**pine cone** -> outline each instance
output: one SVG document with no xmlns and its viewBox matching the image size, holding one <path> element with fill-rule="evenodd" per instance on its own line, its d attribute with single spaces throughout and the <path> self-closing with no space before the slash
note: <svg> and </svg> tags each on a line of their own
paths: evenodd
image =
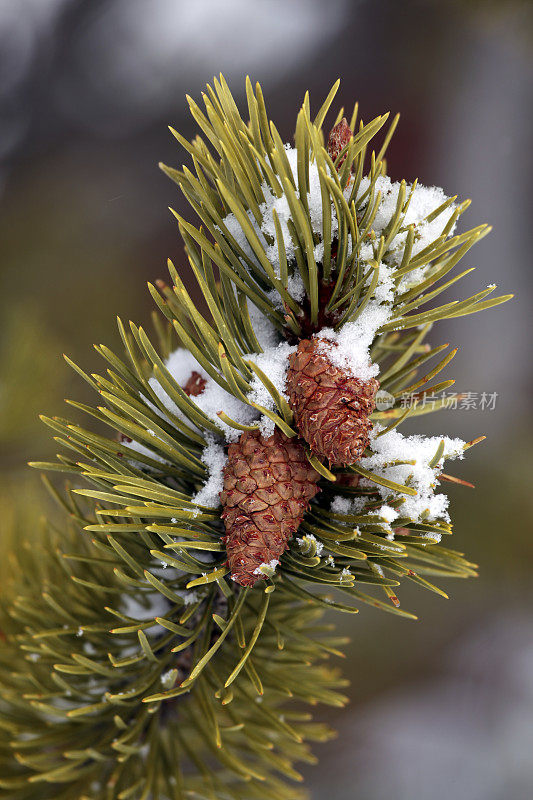
<svg viewBox="0 0 533 800">
<path fill-rule="evenodd" d="M 183 387 L 184 392 L 189 396 L 193 397 L 198 396 L 202 394 L 205 388 L 206 384 L 206 380 L 197 371 L 193 371 L 191 375 Z"/>
<path fill-rule="evenodd" d="M 232 579 L 243 586 L 253 586 L 258 580 L 267 578 L 259 569 L 260 565 L 276 562 L 287 548 L 290 537 L 297 531 L 311 500 L 318 491 L 317 482 L 320 476 L 308 462 L 302 444 L 277 430 L 267 440 L 257 431 L 242 433 L 238 442 L 229 445 L 227 462 L 224 468 L 224 488 L 220 495 L 226 532 L 225 540 Z"/>
<path fill-rule="evenodd" d="M 353 134 L 345 117 L 338 124 L 331 129 L 328 139 L 327 146 L 328 153 L 333 162 L 337 159 L 342 150 L 347 146 L 353 137 Z M 339 170 L 346 157 L 346 152 L 336 166 Z"/>
<path fill-rule="evenodd" d="M 298 431 L 318 457 L 327 459 L 332 466 L 347 466 L 359 460 L 369 442 L 369 433 L 372 427 L 369 417 L 375 406 L 374 398 L 380 384 L 375 379 L 363 380 L 352 376 L 331 362 L 326 352 L 319 350 L 320 343 L 318 339 L 305 339 L 300 341 L 297 351 L 290 356 L 287 378 L 287 389 L 290 405 L 295 414 Z"/>
</svg>

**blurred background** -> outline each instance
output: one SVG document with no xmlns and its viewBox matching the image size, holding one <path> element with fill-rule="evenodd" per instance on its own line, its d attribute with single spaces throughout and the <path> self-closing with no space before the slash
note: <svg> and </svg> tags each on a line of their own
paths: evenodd
<svg viewBox="0 0 533 800">
<path fill-rule="evenodd" d="M 0 525 L 17 515 L 30 537 L 46 502 L 25 461 L 53 456 L 54 446 L 37 413 L 64 414 L 63 397 L 94 402 L 60 356 L 64 351 L 89 371 L 101 368 L 91 343 L 118 346 L 115 315 L 147 324 L 152 307 L 145 281 L 165 276 L 167 256 L 185 269 L 182 247 L 169 205 L 190 216 L 175 188 L 156 167 L 159 160 L 180 165 L 184 156 L 165 126 L 170 123 L 188 137 L 194 135 L 184 93 L 198 98 L 205 82 L 223 70 L 238 101 L 243 102 L 245 74 L 262 83 L 270 113 L 287 142 L 291 139 L 297 109 L 307 87 L 317 109 L 336 77 L 343 78 L 338 100 L 349 108 L 357 98 L 365 121 L 388 109 L 403 115 L 388 155 L 392 178 L 414 179 L 473 200 L 462 227 L 492 222 L 495 231 L 468 254 L 465 265 L 480 268 L 464 281 L 469 294 L 493 282 L 518 297 L 500 309 L 459 320 L 434 332 L 433 339 L 462 345 L 452 367 L 458 391 L 475 393 L 475 406 L 424 418 L 424 431 L 472 438 L 485 433 L 489 438 L 453 467 L 454 474 L 477 484 L 476 491 L 451 487 L 456 546 L 481 565 L 480 580 L 445 587 L 453 595 L 449 602 L 420 591 L 402 591 L 403 606 L 420 613 L 420 622 L 407 622 L 365 609 L 350 623 L 351 647 L 343 667 L 351 681 L 351 707 L 329 717 L 341 733 L 336 741 L 319 749 L 320 766 L 305 771 L 313 800 L 427 800 L 522 800 L 533 795 L 533 655 L 531 507 L 531 321 L 532 295 L 533 10 L 531 2 L 407 0 L 225 0 L 0 0 Z M 480 401 L 483 392 L 496 397 L 487 409 Z"/>
</svg>

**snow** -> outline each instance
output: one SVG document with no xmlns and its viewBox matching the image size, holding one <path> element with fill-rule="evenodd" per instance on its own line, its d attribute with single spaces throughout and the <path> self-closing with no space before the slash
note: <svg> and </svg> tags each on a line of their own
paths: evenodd
<svg viewBox="0 0 533 800">
<path fill-rule="evenodd" d="M 341 496 L 336 496 L 333 500 L 331 504 L 331 512 L 338 514 L 349 514 L 351 507 L 351 502 L 350 498 Z"/>
<path fill-rule="evenodd" d="M 278 198 L 265 181 L 261 187 L 265 200 L 259 207 L 262 220 L 259 226 L 251 212 L 248 212 L 249 219 L 257 235 L 276 274 L 280 275 L 279 253 L 274 220 L 274 211 L 276 212 L 288 262 L 295 261 L 295 247 L 287 225 L 292 218 L 288 201 L 285 194 Z M 322 199 L 318 169 L 316 163 L 312 161 L 309 166 L 309 191 L 307 195 L 310 223 L 313 231 L 321 241 L 323 231 L 323 222 Z M 233 237 L 250 259 L 257 263 L 257 259 L 244 233 L 235 216 L 231 213 L 224 218 L 224 224 Z M 284 149 L 297 187 L 298 187 L 297 150 L 287 144 Z M 303 285 L 298 273 L 290 278 L 289 292 L 298 301 L 303 300 Z M 338 230 L 338 223 L 332 206 L 330 210 L 332 236 Z M 320 240 L 315 249 L 315 257 L 321 259 L 324 246 Z M 295 193 L 299 198 L 299 188 Z"/>
<path fill-rule="evenodd" d="M 187 349 L 179 348 L 172 352 L 165 363 L 165 365 L 175 380 L 180 386 L 185 386 L 193 371 L 198 372 L 205 380 L 209 380 L 209 375 L 197 361 L 193 355 Z"/>
<path fill-rule="evenodd" d="M 324 547 L 324 544 L 318 540 L 316 538 L 313 534 L 306 534 L 301 538 L 297 538 L 297 542 L 304 550 L 308 548 L 310 544 L 314 544 L 316 548 L 316 555 L 319 556 L 321 555 Z"/>
<path fill-rule="evenodd" d="M 166 363 L 167 368 L 177 383 L 181 386 L 185 385 L 193 370 L 199 372 L 206 381 L 204 391 L 199 395 L 191 399 L 200 410 L 217 425 L 228 441 L 235 441 L 241 433 L 228 425 L 219 418 L 217 413 L 222 410 L 230 417 L 243 424 L 250 424 L 258 417 L 257 412 L 230 393 L 226 392 L 222 387 L 203 370 L 194 357 L 187 349 L 179 348 L 170 355 Z M 152 388 L 164 406 L 174 415 L 190 424 L 192 424 L 179 409 L 156 379 L 152 377 L 149 381 Z"/>
<path fill-rule="evenodd" d="M 286 388 L 286 375 L 290 356 L 298 348 L 285 342 L 280 343 L 266 348 L 263 353 L 245 357 L 255 363 L 268 377 L 279 393 L 287 400 Z M 247 396 L 249 400 L 270 410 L 275 411 L 276 407 L 273 399 L 259 377 L 255 375 L 251 382 L 251 390 Z M 263 414 L 259 426 L 262 434 L 267 438 L 274 433 L 275 423 Z"/>
<path fill-rule="evenodd" d="M 330 328 L 322 329 L 316 336 L 320 343 L 320 350 L 327 354 L 332 363 L 342 369 L 349 371 L 355 376 L 363 380 L 367 380 L 379 374 L 379 365 L 371 363 L 369 351 L 379 328 L 387 322 L 391 315 L 391 306 L 374 301 L 370 301 L 358 318 L 346 324 L 337 332 Z"/>
<path fill-rule="evenodd" d="M 393 279 L 393 273 L 401 263 L 409 225 L 415 225 L 415 238 L 411 252 L 414 257 L 440 236 L 457 207 L 455 203 L 451 204 L 430 222 L 426 218 L 448 199 L 442 188 L 418 184 L 413 188 L 407 183 L 405 197 L 410 199 L 409 205 L 402 221 L 400 229 L 389 245 L 386 260 L 380 264 L 380 278 L 374 294 L 376 300 L 380 302 L 392 302 L 395 291 L 402 293 L 424 278 L 428 267 L 421 267 L 403 276 L 396 289 Z M 262 220 L 260 226 L 249 211 L 249 219 L 275 272 L 279 276 L 279 256 L 273 212 L 277 213 L 288 262 L 295 261 L 295 250 L 287 223 L 292 219 L 288 202 L 285 194 L 278 198 L 265 181 L 261 186 L 265 200 L 259 207 Z M 385 231 L 396 211 L 400 183 L 391 181 L 389 177 L 383 176 L 376 180 L 374 196 L 380 191 L 382 195 L 372 227 L 376 242 Z M 323 256 L 323 240 L 322 199 L 317 165 L 311 160 L 309 167 L 309 191 L 307 195 L 310 225 L 319 242 L 314 249 L 315 258 L 319 263 Z M 250 259 L 257 263 L 257 259 L 234 215 L 230 214 L 224 218 L 224 225 Z M 300 303 L 304 296 L 304 288 L 299 272 L 295 272 L 289 279 L 288 292 Z M 286 144 L 285 150 L 297 187 L 297 150 Z M 367 264 L 374 256 L 371 243 L 364 243 L 360 250 L 360 259 Z M 368 190 L 370 179 L 363 176 L 358 193 L 359 199 Z M 333 237 L 339 227 L 332 205 L 331 214 L 331 228 Z M 277 306 L 281 305 L 279 296 L 274 289 L 272 298 Z M 352 190 L 349 185 L 345 190 L 348 197 Z M 448 235 L 453 235 L 454 225 Z M 363 209 L 368 201 L 362 203 Z"/>
<path fill-rule="evenodd" d="M 362 467 L 386 479 L 415 488 L 418 493 L 414 496 L 402 495 L 403 502 L 398 511 L 399 515 L 408 517 L 414 521 L 443 519 L 449 520 L 447 509 L 449 500 L 445 494 L 435 494 L 435 487 L 445 458 L 463 458 L 464 442 L 460 439 L 451 439 L 447 437 L 427 437 L 419 435 L 405 436 L 395 429 L 377 438 L 376 434 L 381 430 L 380 426 L 376 425 L 372 433 L 371 442 L 372 455 L 362 458 L 360 463 Z M 429 466 L 442 440 L 445 444 L 441 460 L 433 467 Z M 376 489 L 385 501 L 391 496 L 391 490 L 383 486 L 375 485 Z M 390 465 L 394 460 L 415 461 L 415 464 L 404 464 Z M 363 479 L 361 484 L 374 486 L 373 482 Z"/>
<path fill-rule="evenodd" d="M 161 463 L 168 463 L 166 460 L 143 444 L 134 440 L 128 442 L 123 440 L 120 443 L 122 448 L 131 450 Z M 133 462 L 139 467 L 146 468 L 146 465 L 134 459 Z"/>
<path fill-rule="evenodd" d="M 385 505 L 379 508 L 377 512 L 372 512 L 377 514 L 383 518 L 389 523 L 393 522 L 399 515 L 397 511 L 388 505 Z"/>
<path fill-rule="evenodd" d="M 263 350 L 276 346 L 280 340 L 280 335 L 278 331 L 267 316 L 248 299 L 247 304 L 251 324 L 258 342 Z"/>
<path fill-rule="evenodd" d="M 355 497 L 351 498 L 345 497 L 339 495 L 334 498 L 331 504 L 331 512 L 342 515 L 353 514 L 357 514 L 364 510 L 364 508 L 367 503 L 367 497 Z"/>
<path fill-rule="evenodd" d="M 208 469 L 208 477 L 202 488 L 191 498 L 191 501 L 199 505 L 214 508 L 218 507 L 220 503 L 219 495 L 223 488 L 223 469 L 227 461 L 227 457 L 223 446 L 215 441 L 213 437 L 207 437 L 207 445 L 202 452 L 201 459 Z"/>
<path fill-rule="evenodd" d="M 340 576 L 342 581 L 342 579 L 354 578 L 353 577 L 353 576 L 349 569 L 345 567 L 342 571 Z"/>
<path fill-rule="evenodd" d="M 409 205 L 402 221 L 400 229 L 389 245 L 386 259 L 392 269 L 398 268 L 401 263 L 407 236 L 407 227 L 414 224 L 415 234 L 412 251 L 412 257 L 418 254 L 439 237 L 458 206 L 453 202 L 430 222 L 426 218 L 448 199 L 441 187 L 428 187 L 418 184 L 412 191 L 412 185 L 407 184 L 405 198 L 411 195 Z M 399 182 L 392 183 L 389 177 L 385 176 L 377 179 L 375 186 L 374 195 L 381 190 L 382 196 L 372 227 L 378 239 L 387 227 L 395 212 L 400 186 Z M 427 265 L 405 274 L 400 280 L 396 292 L 401 294 L 424 279 L 428 271 Z M 358 197 L 361 197 L 368 188 L 370 182 L 368 177 L 363 177 L 359 188 Z M 364 245 L 361 249 L 361 256 L 363 260 L 371 258 L 369 245 Z M 455 222 L 447 235 L 452 236 L 455 229 Z M 380 292 L 387 292 L 384 287 Z"/>
<path fill-rule="evenodd" d="M 382 261 L 379 265 L 379 275 L 377 283 L 373 293 L 373 298 L 380 303 L 392 303 L 394 299 L 395 287 L 395 283 L 393 278 L 394 268 Z M 366 286 L 369 286 L 372 280 L 372 275 L 370 275 L 366 282 Z"/>
<path fill-rule="evenodd" d="M 160 678 L 162 686 L 166 689 L 171 689 L 175 682 L 179 672 L 175 669 L 171 669 L 161 674 Z"/>
<path fill-rule="evenodd" d="M 194 370 L 200 373 L 206 382 L 204 391 L 190 400 L 214 422 L 227 442 L 236 441 L 242 432 L 233 428 L 220 419 L 218 412 L 223 411 L 230 417 L 240 424 L 249 425 L 259 421 L 262 433 L 267 436 L 273 435 L 274 423 L 264 417 L 260 420 L 259 412 L 224 389 L 202 369 L 194 357 L 186 349 L 180 348 L 171 354 L 166 363 L 167 368 L 179 385 L 184 385 Z M 250 303 L 251 320 L 264 353 L 243 354 L 244 360 L 253 361 L 270 379 L 280 393 L 285 394 L 285 377 L 288 366 L 288 358 L 296 348 L 280 341 L 274 328 L 254 306 Z M 251 380 L 251 390 L 247 399 L 270 410 L 275 410 L 274 401 L 258 377 L 254 375 Z M 152 377 L 149 382 L 163 405 L 174 415 L 190 424 L 190 420 L 181 412 L 156 379 Z M 131 442 L 130 447 L 143 451 L 143 446 Z M 153 457 L 151 451 L 145 451 Z"/>
<path fill-rule="evenodd" d="M 435 532 L 423 532 L 417 531 L 417 537 L 424 539 L 429 539 L 438 543 L 442 540 L 442 534 Z"/>
<path fill-rule="evenodd" d="M 273 559 L 269 562 L 264 562 L 254 570 L 253 574 L 258 575 L 265 574 L 269 576 L 274 572 L 276 568 L 279 564 L 279 560 Z"/>
<path fill-rule="evenodd" d="M 377 490 L 385 502 L 381 507 L 366 512 L 383 518 L 388 528 L 400 517 L 406 517 L 415 522 L 440 520 L 449 521 L 447 510 L 449 500 L 445 494 L 434 492 L 445 459 L 463 458 L 463 449 L 465 444 L 462 440 L 436 436 L 428 437 L 420 435 L 404 436 L 396 428 L 381 436 L 376 435 L 383 429 L 377 424 L 372 431 L 370 444 L 372 455 L 362 458 L 360 462 L 361 467 L 396 483 L 410 486 L 418 491 L 415 496 L 399 495 L 386 487 L 375 484 L 370 480 L 361 478 L 360 487 Z M 331 512 L 342 515 L 355 515 L 365 513 L 365 507 L 369 501 L 365 496 L 350 498 L 336 495 L 331 504 Z M 440 461 L 433 467 L 429 466 L 442 440 L 445 447 Z M 396 509 L 386 503 L 393 497 L 402 497 L 403 503 Z M 440 540 L 439 534 L 429 533 L 426 538 Z M 395 461 L 414 461 L 414 464 L 391 464 Z M 391 530 L 386 536 L 392 541 L 395 533 Z"/>
<path fill-rule="evenodd" d="M 273 239 L 274 243 L 266 247 L 267 257 L 279 275 L 279 258 L 273 212 L 277 213 L 288 262 L 295 258 L 295 248 L 288 227 L 288 223 L 292 218 L 288 202 L 284 193 L 279 199 L 271 191 L 267 183 L 263 183 L 262 188 L 266 202 L 259 207 L 262 215 L 261 233 Z M 321 237 L 323 232 L 322 201 L 318 169 L 315 162 L 311 162 L 309 166 L 309 191 L 307 195 L 310 222 L 313 231 Z M 297 150 L 286 144 L 285 150 L 294 178 L 296 186 L 298 186 L 297 159 Z M 331 224 L 332 234 L 336 233 L 338 226 L 337 219 L 331 209 Z M 299 196 L 298 187 L 295 193 Z"/>
</svg>

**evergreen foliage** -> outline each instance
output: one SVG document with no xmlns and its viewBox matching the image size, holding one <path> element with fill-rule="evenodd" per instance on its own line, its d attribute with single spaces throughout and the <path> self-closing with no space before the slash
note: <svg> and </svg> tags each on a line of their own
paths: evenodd
<svg viewBox="0 0 533 800">
<path fill-rule="evenodd" d="M 243 120 L 222 76 L 204 95 L 205 113 L 190 99 L 191 111 L 202 133 L 192 143 L 173 132 L 192 159 L 193 170 L 162 167 L 179 186 L 200 220 L 199 228 L 177 215 L 189 261 L 209 312 L 200 313 L 173 264 L 169 264 L 172 285 L 149 286 L 162 315 L 154 315 L 155 338 L 134 324 L 118 324 L 125 352 L 118 356 L 102 344 L 96 348 L 107 364 L 106 374 L 90 375 L 71 364 L 101 398 L 97 408 L 70 401 L 70 406 L 93 419 L 92 429 L 60 417 L 45 418 L 61 448 L 57 462 L 32 465 L 73 476 L 65 492 L 49 486 L 69 518 L 68 531 L 49 529 L 41 548 L 21 553 L 17 583 L 4 605 L 1 627 L 8 639 L 1 657 L 0 784 L 6 797 L 37 798 L 295 798 L 299 795 L 279 778 L 299 778 L 292 762 L 311 759 L 305 741 L 327 739 L 329 731 L 286 702 L 342 704 L 339 676 L 322 662 L 342 645 L 320 621 L 324 607 L 354 614 L 362 603 L 405 617 L 414 616 L 399 606 L 397 586 L 406 579 L 444 595 L 432 579 L 472 576 L 475 566 L 439 541 L 452 532 L 448 518 L 402 513 L 402 506 L 418 492 L 410 478 L 401 483 L 356 463 L 347 470 L 330 469 L 308 451 L 309 460 L 321 476 L 320 491 L 276 570 L 265 567 L 266 581 L 252 589 L 239 587 L 228 574 L 220 506 L 195 500 L 211 475 L 205 451 L 247 431 L 276 426 L 289 437 L 296 436 L 292 410 L 264 363 L 257 311 L 281 342 L 294 343 L 326 328 L 339 332 L 365 315 L 374 302 L 385 270 L 391 287 L 388 318 L 377 329 L 369 353 L 380 370 L 380 386 L 394 397 L 392 407 L 371 415 L 382 437 L 409 418 L 443 407 L 442 396 L 429 406 L 422 401 L 447 389 L 453 381 L 433 381 L 455 353 L 444 355 L 434 368 L 427 363 L 447 346 L 430 347 L 423 342 L 434 323 L 496 306 L 510 296 L 489 299 L 493 286 L 466 299 L 420 310 L 470 271 L 448 276 L 470 247 L 489 231 L 486 225 L 452 236 L 454 225 L 467 206 L 449 199 L 427 216 L 429 223 L 448 210 L 446 225 L 431 242 L 418 251 L 419 229 L 404 221 L 416 186 L 401 182 L 390 218 L 377 236 L 374 223 L 384 200 L 379 187 L 386 172 L 385 153 L 398 119 L 393 120 L 376 151 L 370 150 L 388 115 L 360 124 L 352 140 L 333 164 L 324 143 L 323 124 L 338 85 L 313 117 L 307 95 L 295 123 L 296 170 L 275 126 L 268 119 L 261 89 L 247 81 L 248 123 Z M 214 419 L 177 381 L 167 361 L 179 342 L 214 386 L 249 409 L 247 421 L 232 418 L 223 404 Z M 268 197 L 287 202 L 286 230 L 274 208 L 272 232 L 263 230 Z M 321 221 L 309 206 L 310 169 L 316 170 L 320 184 Z M 448 452 L 442 440 L 429 462 L 437 477 Z M 415 392 L 416 402 L 406 410 L 399 402 L 404 392 Z M 394 511 L 394 532 L 383 508 Z M 268 402 L 257 402 L 259 384 Z M 357 107 L 349 125 L 356 127 Z"/>
<path fill-rule="evenodd" d="M 7 798 L 75 800 L 98 798 L 294 798 L 302 796 L 292 783 L 302 779 L 293 763 L 314 761 L 307 743 L 327 740 L 333 734 L 327 726 L 313 722 L 301 703 L 342 705 L 346 699 L 338 692 L 344 681 L 324 661 L 344 643 L 321 622 L 322 610 L 277 594 L 270 599 L 268 622 L 251 658 L 244 663 L 243 678 L 225 688 L 224 681 L 254 639 L 258 619 L 266 611 L 261 596 L 226 597 L 214 583 L 196 599 L 174 591 L 175 578 L 156 575 L 149 549 L 137 547 L 132 534 L 120 538 L 138 564 L 145 567 L 143 581 L 127 578 L 117 537 L 92 542 L 79 531 L 89 522 L 70 493 L 65 498 L 71 520 L 65 531 L 48 528 L 31 547 L 12 545 L 11 582 L 3 586 L 0 610 L 0 795 Z M 181 684 L 195 661 L 211 644 L 219 648 L 192 688 Z M 233 633 L 232 647 L 221 646 L 228 631 Z M 291 698 L 300 701 L 298 706 L 287 707 Z"/>
</svg>

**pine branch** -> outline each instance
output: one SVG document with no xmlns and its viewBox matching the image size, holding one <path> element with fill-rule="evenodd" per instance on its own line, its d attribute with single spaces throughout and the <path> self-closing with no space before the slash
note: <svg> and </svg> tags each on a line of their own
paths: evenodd
<svg viewBox="0 0 533 800">
<path fill-rule="evenodd" d="M 21 578 L 1 613 L 7 647 L 0 659 L 0 763 L 4 796 L 35 800 L 50 795 L 66 800 L 82 797 L 129 798 L 206 796 L 236 798 L 298 797 L 283 780 L 299 778 L 293 762 L 311 759 L 305 741 L 328 738 L 329 730 L 286 708 L 287 698 L 340 705 L 342 680 L 322 662 L 344 644 L 317 624 L 325 607 L 354 615 L 363 603 L 408 619 L 415 615 L 400 607 L 399 591 L 406 580 L 446 597 L 433 580 L 475 576 L 475 565 L 439 542 L 452 532 L 445 495 L 438 493 L 439 480 L 466 483 L 443 472 L 446 460 L 458 458 L 475 443 L 440 437 L 407 437 L 398 428 L 410 418 L 447 407 L 446 391 L 454 381 L 441 376 L 458 350 L 424 343 L 434 324 L 504 303 L 511 295 L 489 298 L 494 286 L 436 306 L 433 302 L 470 272 L 451 273 L 472 246 L 490 231 L 486 225 L 456 235 L 455 226 L 468 205 L 415 182 L 393 184 L 386 174 L 385 151 L 399 119 L 382 115 L 364 124 L 355 108 L 349 126 L 341 111 L 328 138 L 322 130 L 338 84 L 313 118 L 307 94 L 297 118 L 294 149 L 284 144 L 268 115 L 260 86 L 246 82 L 246 122 L 221 75 L 203 96 L 204 111 L 189 97 L 190 110 L 201 132 L 191 143 L 172 130 L 193 163 L 179 169 L 163 166 L 200 220 L 196 225 L 175 213 L 193 274 L 208 311 L 200 313 L 174 265 L 169 262 L 170 282 L 148 287 L 160 313 L 154 316 L 155 337 L 132 323 L 119 323 L 123 354 L 98 344 L 106 373 L 90 375 L 66 359 L 99 396 L 95 407 L 70 400 L 78 419 L 44 418 L 62 449 L 54 463 L 33 462 L 34 467 L 75 476 L 63 491 L 47 483 L 69 521 L 68 529 L 51 530 L 35 553 L 14 546 Z M 77 421 L 81 414 L 98 423 L 98 433 Z M 310 390 L 299 407 L 296 392 L 305 384 Z M 334 438 L 342 447 L 326 449 Z"/>
</svg>

